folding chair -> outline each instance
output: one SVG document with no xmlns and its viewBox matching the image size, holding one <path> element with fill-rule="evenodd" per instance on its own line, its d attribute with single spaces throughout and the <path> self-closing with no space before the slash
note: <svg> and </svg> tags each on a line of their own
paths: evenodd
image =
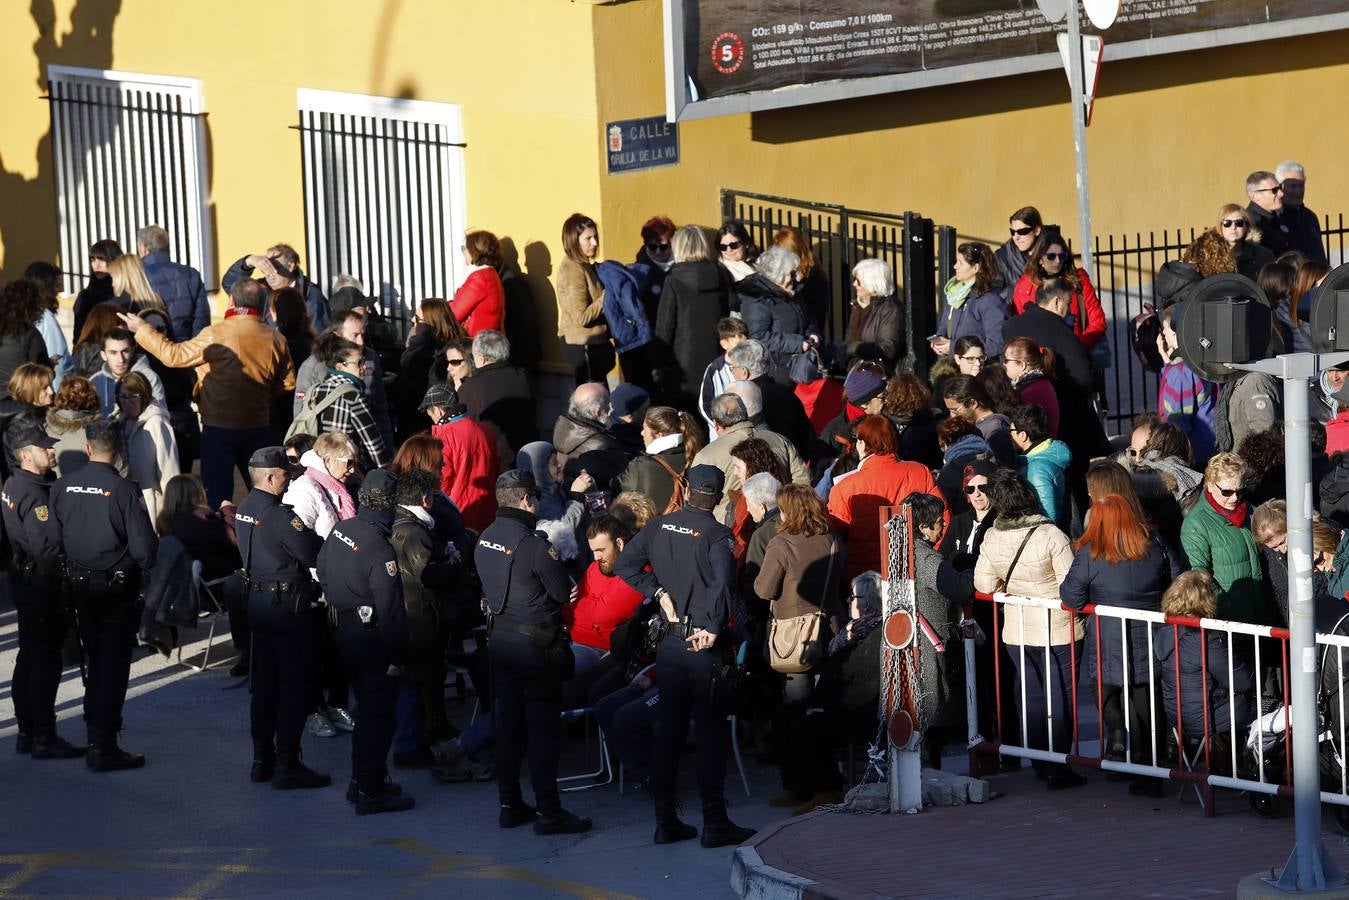
<svg viewBox="0 0 1349 900">
<path fill-rule="evenodd" d="M 228 616 L 226 604 L 212 589 L 223 584 L 229 576 L 218 578 L 208 582 L 203 579 L 201 562 L 193 560 L 192 572 L 202 606 L 198 614 L 198 622 L 210 618 L 206 647 L 201 665 L 197 666 L 183 661 L 183 651 L 184 643 L 180 640 L 177 650 L 177 663 L 186 667 L 196 674 L 203 671 L 209 666 L 209 657 L 218 624 L 222 615 Z"/>
<path fill-rule="evenodd" d="M 751 792 L 744 767 L 739 744 L 738 723 L 738 715 L 732 714 L 727 717 L 731 727 L 731 746 L 734 758 L 747 798 L 751 796 Z M 743 668 L 746 660 L 748 642 L 742 642 L 737 649 L 736 658 L 737 665 Z"/>
<path fill-rule="evenodd" d="M 599 746 L 598 767 L 596 771 L 557 777 L 558 784 L 575 781 L 590 782 L 570 787 L 563 787 L 559 790 L 570 792 L 585 790 L 612 783 L 614 779 L 614 770 L 603 731 L 596 722 L 596 732 Z M 585 718 L 592 715 L 592 708 L 586 707 L 577 709 L 562 711 L 561 717 L 565 719 Z M 587 726 L 585 733 L 587 745 L 589 742 L 589 730 Z"/>
<path fill-rule="evenodd" d="M 1204 754 L 1208 741 L 1207 737 L 1202 739 L 1195 745 L 1192 753 L 1187 753 L 1186 748 L 1181 742 L 1179 733 L 1173 728 L 1172 733 L 1176 740 L 1179 755 L 1182 765 L 1187 772 L 1194 772 Z M 1186 781 L 1182 783 L 1177 795 L 1178 801 L 1184 802 L 1187 789 L 1193 792 L 1201 810 L 1206 810 L 1206 806 L 1203 791 L 1199 783 Z"/>
</svg>

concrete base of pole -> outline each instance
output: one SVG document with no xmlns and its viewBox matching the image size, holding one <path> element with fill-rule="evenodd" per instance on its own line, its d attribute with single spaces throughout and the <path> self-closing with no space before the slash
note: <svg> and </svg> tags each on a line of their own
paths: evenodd
<svg viewBox="0 0 1349 900">
<path fill-rule="evenodd" d="M 1237 900 L 1285 900 L 1290 897 L 1318 898 L 1316 900 L 1349 900 L 1349 886 L 1320 891 L 1311 891 L 1291 893 L 1282 890 L 1267 879 L 1278 876 L 1276 872 L 1265 871 L 1245 878 L 1240 881 L 1237 888 Z"/>
</svg>

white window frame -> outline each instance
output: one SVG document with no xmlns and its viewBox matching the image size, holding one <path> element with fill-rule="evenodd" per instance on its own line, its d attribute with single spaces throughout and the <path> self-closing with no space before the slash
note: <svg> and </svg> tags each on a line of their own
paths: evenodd
<svg viewBox="0 0 1349 900">
<path fill-rule="evenodd" d="M 449 297 L 465 275 L 459 248 L 467 221 L 462 118 L 460 105 L 303 88 L 297 89 L 304 174 L 304 205 L 307 265 L 322 290 L 329 293 L 333 276 L 346 273 L 360 279 L 366 293 L 382 299 L 385 314 L 401 322 L 424 297 Z M 374 223 L 368 231 L 350 225 L 345 228 L 347 245 L 332 254 L 328 242 L 338 239 L 339 218 L 321 202 L 320 186 L 329 187 L 334 175 L 322 142 L 335 141 L 342 160 L 358 159 L 361 165 L 344 167 L 341 217 L 350 223 Z M 325 130 L 314 129 L 319 113 L 334 116 Z M 431 234 L 418 230 L 418 224 L 432 224 Z M 427 163 L 432 164 L 418 177 L 417 167 Z M 397 290 L 396 306 L 387 291 Z M 404 129 L 413 129 L 418 136 L 410 138 Z"/>
<path fill-rule="evenodd" d="M 208 287 L 215 283 L 214 236 L 210 213 L 204 93 L 201 79 L 173 76 L 51 65 L 47 67 L 60 247 L 67 291 L 76 292 L 89 278 L 87 251 L 94 241 L 111 237 L 127 252 L 135 252 L 135 232 L 144 225 L 159 224 L 169 231 L 170 255 L 178 262 L 198 268 Z"/>
</svg>

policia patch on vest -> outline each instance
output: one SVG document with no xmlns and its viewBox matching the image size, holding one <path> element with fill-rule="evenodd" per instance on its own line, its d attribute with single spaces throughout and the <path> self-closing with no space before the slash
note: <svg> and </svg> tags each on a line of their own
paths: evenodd
<svg viewBox="0 0 1349 900">
<path fill-rule="evenodd" d="M 305 530 L 305 526 L 302 520 L 297 516 L 292 518 L 290 523 L 292 528 L 298 532 L 302 532 Z"/>
<path fill-rule="evenodd" d="M 397 575 L 397 566 L 396 561 L 389 561 L 385 563 L 385 567 L 388 573 L 391 577 Z"/>
<path fill-rule="evenodd" d="M 44 523 L 48 521 L 49 515 L 49 511 L 46 505 L 34 507 L 34 512 L 38 520 Z"/>
</svg>

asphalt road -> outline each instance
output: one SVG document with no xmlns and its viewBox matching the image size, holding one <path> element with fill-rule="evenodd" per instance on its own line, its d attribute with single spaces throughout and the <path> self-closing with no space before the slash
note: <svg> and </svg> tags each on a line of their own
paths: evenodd
<svg viewBox="0 0 1349 900">
<path fill-rule="evenodd" d="M 121 744 L 148 757 L 145 769 L 94 775 L 79 761 L 35 761 L 12 752 L 16 729 L 9 688 L 18 643 L 13 610 L 6 602 L 0 615 L 0 895 L 191 897 L 214 896 L 403 896 L 544 897 L 728 897 L 731 849 L 703 850 L 695 842 L 657 848 L 650 843 L 653 821 L 648 795 L 612 785 L 565 795 L 569 809 L 594 818 L 597 827 L 586 836 L 542 838 L 523 828 L 504 832 L 497 827 L 495 785 L 439 785 L 425 772 L 395 772 L 395 777 L 418 801 L 414 811 L 359 818 L 344 799 L 351 738 L 305 738 L 304 755 L 309 766 L 334 774 L 333 788 L 282 793 L 248 782 L 247 688 L 226 673 L 231 661 L 227 630 L 212 652 L 211 668 L 199 675 L 154 655 L 134 664 Z M 764 801 L 778 789 L 774 772 L 747 759 L 754 798 L 746 800 L 728 758 L 728 788 L 734 820 L 756 828 L 782 816 Z M 84 741 L 79 672 L 67 670 L 58 697 L 59 731 L 70 740 Z M 690 762 L 686 761 L 683 790 L 689 820 L 699 822 Z M 577 739 L 563 769 L 582 771 Z"/>
</svg>

